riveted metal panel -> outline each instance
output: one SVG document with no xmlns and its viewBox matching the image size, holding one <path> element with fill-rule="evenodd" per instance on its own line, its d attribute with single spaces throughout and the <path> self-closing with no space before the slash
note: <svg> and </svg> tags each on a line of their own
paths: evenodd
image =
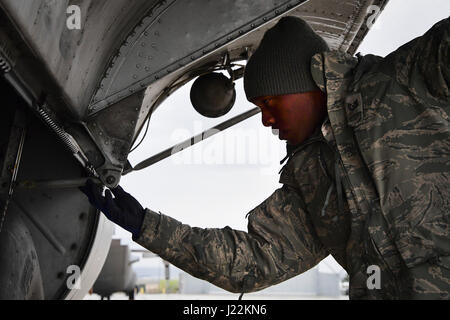
<svg viewBox="0 0 450 320">
<path fill-rule="evenodd" d="M 97 144 L 102 153 L 105 160 L 103 164 L 96 168 L 105 184 L 110 185 L 118 185 L 123 168 L 126 162 L 134 135 L 141 107 L 144 92 L 141 91 L 122 100 L 111 106 L 107 109 L 95 114 L 86 121 L 86 127 Z"/>
<path fill-rule="evenodd" d="M 100 79 L 109 61 L 111 55 L 117 48 L 146 12 L 150 8 L 158 1 L 154 0 L 50 0 L 1 0 L 0 5 L 16 24 L 26 42 L 45 65 L 56 81 L 63 89 L 75 114 L 81 118 Z M 70 16 L 67 12 L 67 8 L 72 5 L 78 5 L 81 10 L 81 29 L 70 30 L 66 24 Z"/>
<path fill-rule="evenodd" d="M 312 0 L 302 5 L 292 12 L 292 14 L 302 17 L 312 26 L 314 30 L 326 40 L 332 50 L 339 50 L 353 54 L 367 32 L 368 31 L 367 20 L 373 13 L 371 9 L 375 6 L 382 10 L 387 2 L 387 0 L 356 0 L 350 1 L 328 0 Z"/>
<path fill-rule="evenodd" d="M 212 1 L 208 0 L 186 1 L 171 0 L 158 3 L 145 17 L 132 32 L 112 60 L 110 65 L 104 76 L 89 108 L 89 114 L 97 112 L 118 100 L 146 87 L 151 83 L 194 61 L 199 59 L 212 51 L 237 38 L 252 31 L 266 22 L 304 2 L 304 0 L 276 1 L 259 1 L 251 2 L 243 0 L 235 1 Z"/>
</svg>

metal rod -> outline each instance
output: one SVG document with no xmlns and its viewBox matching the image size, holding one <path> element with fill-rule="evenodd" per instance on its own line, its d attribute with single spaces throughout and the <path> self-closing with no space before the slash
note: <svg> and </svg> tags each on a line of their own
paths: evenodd
<svg viewBox="0 0 450 320">
<path fill-rule="evenodd" d="M 260 113 L 260 109 L 257 107 L 242 114 L 232 118 L 191 138 L 186 140 L 151 157 L 141 162 L 135 166 L 123 172 L 123 176 L 127 174 L 134 171 L 138 171 L 148 167 L 158 162 L 190 147 L 214 135 L 251 117 L 259 113 Z"/>
<path fill-rule="evenodd" d="M 12 130 L 14 135 L 14 127 L 17 127 L 17 130 L 20 131 L 20 139 L 18 143 L 16 155 L 12 170 L 12 174 L 9 182 L 9 186 L 8 193 L 4 202 L 4 204 L 1 200 L 1 204 L 3 207 L 0 223 L 0 233 L 2 232 L 4 223 L 10 200 L 12 197 L 14 191 L 14 187 L 18 172 L 24 146 L 27 130 L 25 122 L 25 116 L 22 110 L 18 109 L 15 114 L 15 118 Z M 8 146 L 7 153 L 4 160 L 6 162 L 9 160 L 7 155 L 10 151 Z M 7 162 L 3 165 L 9 165 Z M 12 139 L 10 136 L 10 140 Z"/>
</svg>

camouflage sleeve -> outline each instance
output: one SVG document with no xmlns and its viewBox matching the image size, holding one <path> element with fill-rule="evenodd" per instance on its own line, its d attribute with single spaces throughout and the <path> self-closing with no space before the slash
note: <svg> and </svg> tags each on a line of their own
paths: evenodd
<svg viewBox="0 0 450 320">
<path fill-rule="evenodd" d="M 449 88 L 450 76 L 450 18 L 447 18 L 435 24 L 428 32 L 422 36 L 415 39 L 404 45 L 386 57 L 386 66 L 390 68 L 395 65 L 395 77 L 397 81 L 411 92 L 414 96 L 420 100 L 431 102 L 435 99 L 448 103 L 450 99 L 450 92 Z"/>
<path fill-rule="evenodd" d="M 283 281 L 310 269 L 328 255 L 326 251 L 316 235 L 309 217 L 302 208 L 302 203 L 297 193 L 286 185 L 276 191 L 261 204 L 249 213 L 248 232 L 234 230 L 229 227 L 221 229 L 206 229 L 191 227 L 165 215 L 148 210 L 145 216 L 141 234 L 135 241 L 179 268 L 198 278 L 206 280 L 230 292 L 250 292 L 260 290 Z"/>
</svg>

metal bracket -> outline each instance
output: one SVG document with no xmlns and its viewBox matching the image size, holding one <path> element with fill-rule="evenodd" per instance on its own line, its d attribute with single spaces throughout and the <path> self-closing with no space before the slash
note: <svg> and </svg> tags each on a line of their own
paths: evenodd
<svg viewBox="0 0 450 320">
<path fill-rule="evenodd" d="M 19 168 L 21 158 L 26 135 L 26 114 L 21 108 L 17 108 L 16 111 L 14 121 L 11 127 L 9 141 L 6 150 L 0 177 L 0 197 L 2 206 L 1 209 L 0 232 L 1 233 L 11 197 L 14 191 L 14 186 Z"/>
</svg>

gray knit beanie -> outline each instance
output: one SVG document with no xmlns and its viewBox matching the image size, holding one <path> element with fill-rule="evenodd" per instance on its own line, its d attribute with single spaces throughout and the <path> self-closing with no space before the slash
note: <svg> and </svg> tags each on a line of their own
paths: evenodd
<svg viewBox="0 0 450 320">
<path fill-rule="evenodd" d="M 312 56 L 318 53 L 330 50 L 327 44 L 319 35 L 318 36 L 305 21 L 297 17 L 290 16 L 284 17 L 272 28 L 266 32 L 258 48 L 250 58 L 246 66 L 244 77 L 244 88 L 248 100 L 258 97 L 270 95 L 279 95 L 308 92 L 318 89 L 311 75 L 310 66 Z"/>
</svg>

